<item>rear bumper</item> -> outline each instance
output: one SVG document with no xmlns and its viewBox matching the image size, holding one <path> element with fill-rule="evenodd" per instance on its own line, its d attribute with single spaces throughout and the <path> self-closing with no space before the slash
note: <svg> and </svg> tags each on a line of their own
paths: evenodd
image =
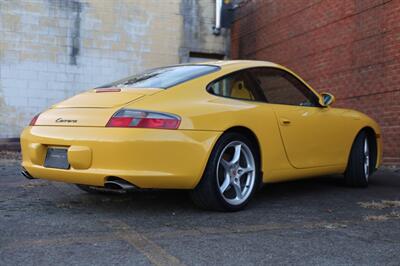
<svg viewBox="0 0 400 266">
<path fill-rule="evenodd" d="M 194 188 L 199 181 L 201 177 L 213 146 L 222 132 L 208 131 L 174 130 L 140 129 L 81 127 L 34 126 L 26 128 L 21 135 L 22 165 L 32 177 L 64 182 L 97 186 L 103 186 L 107 177 L 112 176 L 122 178 L 140 188 L 165 188 L 188 189 Z M 68 149 L 68 160 L 71 166 L 68 170 L 48 168 L 43 166 L 48 147 L 64 147 Z"/>
</svg>

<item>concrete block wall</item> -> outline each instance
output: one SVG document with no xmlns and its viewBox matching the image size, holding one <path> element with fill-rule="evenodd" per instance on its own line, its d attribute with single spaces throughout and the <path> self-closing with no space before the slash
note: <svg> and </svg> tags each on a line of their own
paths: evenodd
<svg viewBox="0 0 400 266">
<path fill-rule="evenodd" d="M 189 52 L 199 52 L 224 54 L 226 49 L 226 35 L 218 36 L 212 35 L 212 25 L 214 21 L 215 1 L 211 0 L 81 0 L 0 0 L 0 138 L 18 137 L 21 130 L 35 114 L 62 100 L 82 91 L 141 71 L 148 68 L 188 61 Z"/>
<path fill-rule="evenodd" d="M 400 166 L 400 0 L 394 0 L 278 0 L 247 0 L 237 12 L 232 32 L 232 57 L 273 61 L 289 67 L 306 79 L 315 88 L 321 92 L 326 91 L 331 92 L 338 98 L 335 106 L 353 108 L 366 113 L 378 121 L 383 130 L 384 152 L 384 164 Z"/>
</svg>

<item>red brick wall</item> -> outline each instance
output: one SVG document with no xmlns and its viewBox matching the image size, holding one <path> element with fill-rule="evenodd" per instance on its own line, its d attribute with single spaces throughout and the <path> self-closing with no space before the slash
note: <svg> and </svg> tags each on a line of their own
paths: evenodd
<svg viewBox="0 0 400 266">
<path fill-rule="evenodd" d="M 305 79 L 317 90 L 332 92 L 337 98 L 336 106 L 350 107 L 366 113 L 378 121 L 383 130 L 384 152 L 384 164 L 400 165 L 400 0 L 248 0 L 236 12 L 232 33 L 232 58 L 265 60 L 275 62 L 289 67 Z"/>
</svg>

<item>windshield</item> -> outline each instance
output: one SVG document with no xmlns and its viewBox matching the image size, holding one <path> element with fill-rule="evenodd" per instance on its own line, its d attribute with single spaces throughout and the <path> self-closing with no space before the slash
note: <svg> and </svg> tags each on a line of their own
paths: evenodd
<svg viewBox="0 0 400 266">
<path fill-rule="evenodd" d="M 176 66 L 172 66 L 148 70 L 143 73 L 136 75 L 102 86 L 97 88 L 108 88 L 112 87 L 123 88 L 161 88 L 165 89 L 187 81 L 210 73 L 221 69 L 217 66 L 207 65 L 178 65 Z"/>
</svg>

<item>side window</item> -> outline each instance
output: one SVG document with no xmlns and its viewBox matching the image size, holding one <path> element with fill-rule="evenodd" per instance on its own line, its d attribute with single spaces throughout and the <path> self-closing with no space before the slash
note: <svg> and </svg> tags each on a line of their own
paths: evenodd
<svg viewBox="0 0 400 266">
<path fill-rule="evenodd" d="M 215 81 L 209 85 L 208 90 L 213 94 L 220 96 L 239 99 L 250 100 L 259 100 L 260 97 L 257 95 L 257 91 L 255 89 L 256 86 L 249 76 L 246 71 L 240 71 L 224 77 Z"/>
<path fill-rule="evenodd" d="M 275 69 L 269 68 L 258 68 L 256 69 L 251 69 L 250 72 L 251 73 L 261 89 L 267 101 L 268 102 L 274 104 L 294 105 L 299 106 L 316 106 L 316 96 L 300 81 L 289 73 L 282 70 Z"/>
</svg>

